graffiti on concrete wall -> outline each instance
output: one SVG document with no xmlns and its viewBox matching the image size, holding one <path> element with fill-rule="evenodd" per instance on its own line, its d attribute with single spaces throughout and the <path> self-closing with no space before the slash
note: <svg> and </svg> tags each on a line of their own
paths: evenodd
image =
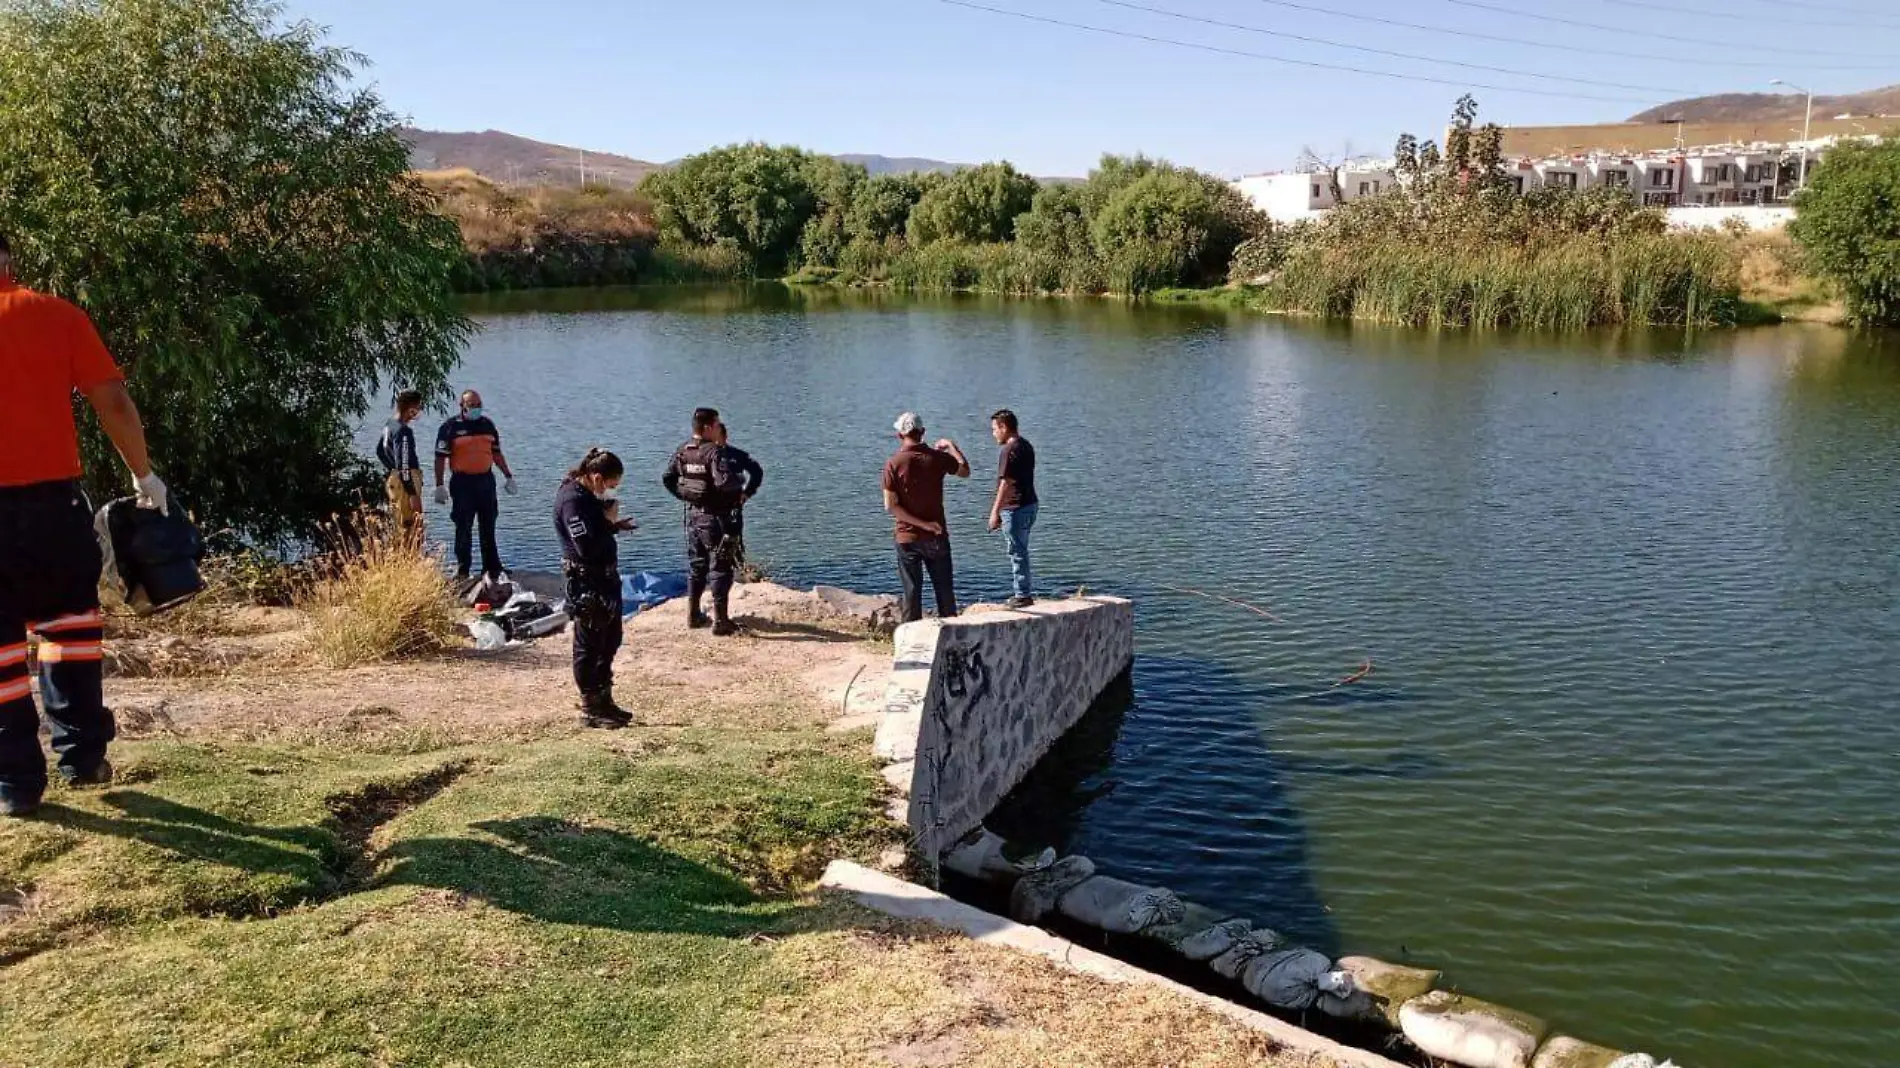
<svg viewBox="0 0 1900 1068">
<path fill-rule="evenodd" d="M 949 621 L 943 625 L 924 698 L 911 797 L 910 822 L 920 848 L 929 856 L 974 828 L 1081 716 L 1097 695 L 1126 669 L 1132 657 L 1132 606 L 1123 600 L 1103 598 L 1039 616 L 1002 615 Z"/>
</svg>

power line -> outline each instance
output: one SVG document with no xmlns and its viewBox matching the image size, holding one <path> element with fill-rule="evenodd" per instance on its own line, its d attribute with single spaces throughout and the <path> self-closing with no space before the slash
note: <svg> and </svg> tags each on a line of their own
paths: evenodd
<svg viewBox="0 0 1900 1068">
<path fill-rule="evenodd" d="M 1782 46 L 1760 46 L 1734 42 L 1667 35 L 1646 29 L 1638 31 L 1626 26 L 1621 27 L 1517 10 L 1476 0 L 1443 0 L 1443 2 L 1468 8 L 1572 27 L 1624 34 L 1638 32 L 1649 38 L 1696 45 L 1707 48 L 1738 48 L 1761 52 L 1873 60 L 1887 58 L 1891 66 L 1891 58 L 1851 53 L 1837 53 L 1789 48 Z"/>
<path fill-rule="evenodd" d="M 1847 22 L 1820 20 L 1806 18 L 1777 20 L 1758 15 L 1754 16 L 1705 8 L 1686 7 L 1646 2 L 1646 0 L 1599 0 L 1603 3 L 1652 11 L 1660 11 L 1755 24 L 1834 27 L 1852 29 L 1884 28 L 1892 29 L 1900 26 L 1890 22 Z M 1803 9 L 1856 15 L 1872 19 L 1892 18 L 1892 12 L 1880 13 L 1803 4 Z"/>
<path fill-rule="evenodd" d="M 1289 0 L 1254 0 L 1266 5 L 1356 21 L 1443 35 L 1579 54 L 1663 62 L 1677 66 L 1696 65 L 1730 68 L 1747 67 L 1782 70 L 1791 65 L 1785 61 L 1760 61 L 1701 59 L 1691 56 L 1633 52 L 1557 43 L 1429 25 L 1341 10 Z M 1801 69 L 1813 71 L 1890 71 L 1892 63 L 1867 65 L 1801 65 Z"/>
<path fill-rule="evenodd" d="M 1583 94 L 1565 91 L 1503 86 L 1459 81 L 1422 75 L 1405 74 L 1294 58 L 1183 41 L 987 6 L 965 0 L 939 0 L 940 3 L 1050 25 L 1224 55 L 1256 59 L 1308 68 L 1448 86 L 1465 90 L 1480 89 L 1488 91 L 1605 102 L 1654 104 L 1656 99 Z"/>
<path fill-rule="evenodd" d="M 1695 96 L 1694 91 L 1655 86 L 1614 82 L 1492 66 L 1357 45 L 1180 13 L 1133 3 L 1128 0 L 1097 0 L 1107 5 L 1201 24 L 1401 59 L 1552 81 L 1645 91 L 1672 92 Z"/>
</svg>

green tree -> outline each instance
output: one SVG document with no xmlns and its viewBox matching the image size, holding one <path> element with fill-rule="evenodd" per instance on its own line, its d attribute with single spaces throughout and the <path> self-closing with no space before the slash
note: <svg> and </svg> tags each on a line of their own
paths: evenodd
<svg viewBox="0 0 1900 1068">
<path fill-rule="evenodd" d="M 694 246 L 726 246 L 743 258 L 754 275 L 782 275 L 798 249 L 807 223 L 822 210 L 823 200 L 817 185 L 825 174 L 815 155 L 793 147 L 771 147 L 757 142 L 723 147 L 685 158 L 675 166 L 649 175 L 640 189 L 654 204 L 655 222 L 663 238 Z"/>
<path fill-rule="evenodd" d="M 1809 265 L 1841 291 L 1851 319 L 1866 325 L 1900 326 L 1900 138 L 1888 137 L 1876 143 L 1844 143 L 1833 148 L 1796 199 L 1797 216 L 1789 228 Z"/>
<path fill-rule="evenodd" d="M 846 234 L 853 240 L 880 242 L 905 234 L 912 209 L 923 196 L 927 188 L 925 180 L 914 174 L 886 174 L 870 178 L 858 191 L 845 222 Z"/>
<path fill-rule="evenodd" d="M 848 219 L 854 203 L 868 180 L 867 172 L 862 165 L 844 162 L 829 156 L 809 155 L 805 162 L 805 175 L 814 196 L 813 213 L 802 231 L 797 262 L 799 266 L 837 266 L 849 238 Z"/>
<path fill-rule="evenodd" d="M 396 385 L 442 393 L 471 325 L 457 311 L 447 283 L 463 254 L 456 228 L 412 178 L 396 120 L 374 94 L 351 84 L 359 62 L 304 21 L 285 26 L 275 5 L 255 0 L 0 0 L 0 226 L 12 232 L 22 280 L 81 302 L 123 365 L 146 418 L 156 464 L 205 525 L 269 543 L 304 537 L 370 479 L 352 444 L 350 429 Z M 124 493 L 103 437 L 89 426 L 86 444 L 95 493 Z"/>
<path fill-rule="evenodd" d="M 930 188 L 913 208 L 908 223 L 909 240 L 914 246 L 939 241 L 974 243 L 1005 242 L 1013 237 L 1016 218 L 1030 209 L 1039 185 L 1034 178 L 1020 173 L 1007 161 L 963 169 Z"/>
<path fill-rule="evenodd" d="M 1165 286 L 1216 284 L 1226 279 L 1234 251 L 1242 242 L 1267 228 L 1266 220 L 1232 185 L 1212 176 L 1161 161 L 1108 157 L 1090 180 L 1082 199 L 1097 202 L 1088 222 L 1096 254 L 1107 265 L 1112 287 L 1124 293 L 1138 293 Z"/>
</svg>

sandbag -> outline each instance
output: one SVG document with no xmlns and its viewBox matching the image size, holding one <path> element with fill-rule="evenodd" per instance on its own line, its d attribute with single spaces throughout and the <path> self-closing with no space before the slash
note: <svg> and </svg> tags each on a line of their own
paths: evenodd
<svg viewBox="0 0 1900 1068">
<path fill-rule="evenodd" d="M 1382 1020 L 1396 1029 L 1399 1025 L 1398 1012 L 1403 1004 L 1432 990 L 1442 974 L 1438 971 L 1393 964 L 1367 956 L 1347 956 L 1337 961 L 1335 966 L 1350 976 L 1356 989 L 1366 996 L 1362 999 L 1349 999 L 1350 1004 L 1329 1004 L 1323 1000 L 1320 1008 L 1330 1014 L 1351 1019 Z"/>
<path fill-rule="evenodd" d="M 1086 857 L 1078 855 L 1060 859 L 1045 869 L 1025 876 L 1012 889 L 1009 908 L 1011 918 L 1020 923 L 1039 924 L 1055 911 L 1060 898 L 1071 889 L 1095 875 L 1094 864 Z"/>
<path fill-rule="evenodd" d="M 1434 991 L 1405 1003 L 1400 1010 L 1401 1031 L 1412 1044 L 1428 1055 L 1471 1068 L 1528 1068 L 1548 1025 L 1538 1017 L 1446 991 Z"/>
<path fill-rule="evenodd" d="M 1210 967 L 1218 974 L 1229 979 L 1239 979 L 1248 965 L 1257 957 L 1286 948 L 1288 941 L 1282 934 L 1267 928 L 1253 928 L 1237 938 L 1229 949 L 1210 961 Z"/>
<path fill-rule="evenodd" d="M 1006 840 L 983 827 L 978 827 L 949 850 L 943 858 L 942 867 L 963 876 L 996 885 L 1011 885 L 1026 874 L 1047 869 L 1056 862 L 1056 851 L 1048 848 L 1016 856 Z"/>
<path fill-rule="evenodd" d="M 1235 918 L 1219 922 L 1185 938 L 1176 944 L 1176 950 L 1189 960 L 1199 962 L 1209 962 L 1228 952 L 1242 938 L 1249 934 L 1252 928 L 1252 921 L 1244 918 Z"/>
<path fill-rule="evenodd" d="M 1275 1007 L 1293 1010 L 1312 1008 L 1329 989 L 1325 984 L 1333 970 L 1331 959 L 1312 949 L 1296 947 L 1261 954 L 1249 961 L 1239 976 L 1242 985 L 1254 996 Z M 1351 988 L 1348 982 L 1344 989 L 1349 993 Z"/>
<path fill-rule="evenodd" d="M 1144 939 L 1156 942 L 1178 952 L 1182 944 L 1192 937 L 1206 932 L 1229 918 L 1226 914 L 1190 901 L 1183 901 L 1181 916 L 1171 922 L 1157 924 L 1143 929 L 1139 934 Z"/>
<path fill-rule="evenodd" d="M 1595 1045 L 1567 1036 L 1555 1036 L 1546 1041 L 1533 1059 L 1531 1068 L 1610 1068 L 1627 1057 L 1618 1051 Z M 1649 1068 L 1655 1068 L 1654 1060 L 1645 1058 Z"/>
<path fill-rule="evenodd" d="M 1060 898 L 1057 909 L 1066 917 L 1112 934 L 1135 934 L 1148 928 L 1179 920 L 1186 913 L 1182 901 L 1171 890 L 1142 886 L 1099 874 L 1071 889 Z"/>
</svg>

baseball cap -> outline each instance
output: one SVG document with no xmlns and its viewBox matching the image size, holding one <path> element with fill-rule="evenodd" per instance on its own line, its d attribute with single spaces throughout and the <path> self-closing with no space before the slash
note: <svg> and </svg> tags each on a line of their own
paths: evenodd
<svg viewBox="0 0 1900 1068">
<path fill-rule="evenodd" d="M 924 430 L 924 425 L 920 417 L 915 412 L 903 412 L 894 423 L 894 429 L 900 434 L 906 435 L 918 433 Z"/>
</svg>

